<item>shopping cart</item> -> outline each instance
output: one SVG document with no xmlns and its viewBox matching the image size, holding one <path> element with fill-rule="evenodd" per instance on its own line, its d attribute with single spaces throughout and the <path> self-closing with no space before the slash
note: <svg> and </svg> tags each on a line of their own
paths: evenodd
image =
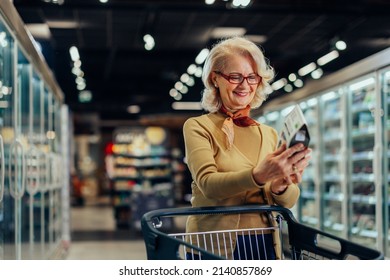
<svg viewBox="0 0 390 280">
<path fill-rule="evenodd" d="M 373 260 L 385 258 L 381 252 L 349 241 L 311 227 L 298 223 L 290 210 L 279 206 L 270 206 L 249 205 L 245 206 L 197 207 L 170 208 L 151 211 L 144 214 L 141 223 L 148 260 L 167 259 L 165 260 L 186 259 L 188 255 L 194 255 L 203 260 L 226 259 L 233 259 L 233 255 L 228 255 L 228 250 L 223 249 L 232 245 L 230 241 L 235 239 L 238 235 L 259 234 L 272 231 L 280 240 L 282 252 L 282 259 L 303 260 L 321 260 L 332 259 L 336 260 L 353 259 Z M 245 213 L 264 213 L 273 218 L 275 226 L 267 228 L 246 229 L 188 233 L 174 231 L 178 229 L 170 227 L 164 227 L 164 220 L 175 218 L 184 218 L 190 215 L 228 215 Z M 249 247 L 252 252 L 248 252 L 248 256 L 264 247 L 253 241 Z M 210 245 L 201 247 L 194 245 L 202 243 Z"/>
</svg>

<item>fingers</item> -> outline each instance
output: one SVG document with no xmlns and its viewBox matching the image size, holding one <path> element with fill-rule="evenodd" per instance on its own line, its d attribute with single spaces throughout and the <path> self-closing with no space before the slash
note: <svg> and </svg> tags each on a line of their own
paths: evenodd
<svg viewBox="0 0 390 280">
<path fill-rule="evenodd" d="M 311 157 L 310 153 L 307 154 L 301 158 L 296 162 L 292 164 L 292 167 L 293 173 L 299 172 L 304 170 L 309 164 Z"/>
<path fill-rule="evenodd" d="M 276 156 L 281 154 L 286 151 L 286 142 L 284 142 L 273 152 L 274 156 L 275 154 Z"/>
<path fill-rule="evenodd" d="M 297 153 L 298 153 L 306 149 L 306 148 L 303 144 L 299 143 L 301 144 L 297 144 L 291 147 L 286 150 L 286 153 L 289 158 L 296 154 Z"/>
<path fill-rule="evenodd" d="M 291 177 L 292 176 L 288 176 L 288 178 L 287 176 L 285 180 L 287 184 L 288 185 L 295 183 L 294 182 Z"/>
<path fill-rule="evenodd" d="M 292 183 L 297 184 L 301 182 L 302 180 L 302 174 L 303 172 L 301 171 L 299 172 L 297 172 L 290 176 L 290 181 L 291 179 Z"/>
</svg>

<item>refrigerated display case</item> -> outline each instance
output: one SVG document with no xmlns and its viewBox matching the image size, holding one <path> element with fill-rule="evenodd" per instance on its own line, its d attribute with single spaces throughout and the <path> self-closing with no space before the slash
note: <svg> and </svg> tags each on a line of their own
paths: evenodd
<svg viewBox="0 0 390 280">
<path fill-rule="evenodd" d="M 320 150 L 321 160 L 318 164 L 321 171 L 320 174 L 322 188 L 318 190 L 322 193 L 320 205 L 322 209 L 321 218 L 321 228 L 337 236 L 345 238 L 347 235 L 347 228 L 343 223 L 347 212 L 347 208 L 345 202 L 347 195 L 346 160 L 346 138 L 344 133 L 346 122 L 346 114 L 342 113 L 345 102 L 346 95 L 342 89 L 335 89 L 320 95 L 319 100 L 321 116 L 319 119 L 321 135 L 321 145 Z"/>
<path fill-rule="evenodd" d="M 379 177 L 382 170 L 377 170 L 374 165 L 378 155 L 375 154 L 376 141 L 380 139 L 380 123 L 376 123 L 374 109 L 378 108 L 376 102 L 377 92 L 374 73 L 369 75 L 362 77 L 350 83 L 346 84 L 346 88 L 348 95 L 348 103 L 347 107 L 349 112 L 348 117 L 348 160 L 348 198 L 349 196 L 348 207 L 349 217 L 348 224 L 350 239 L 355 242 L 371 247 L 375 248 L 379 230 L 377 224 L 383 222 L 377 220 L 376 209 L 377 200 L 376 192 L 381 190 L 380 182 L 377 182 L 375 178 Z"/>
<path fill-rule="evenodd" d="M 383 180 L 384 188 L 383 197 L 387 198 L 384 203 L 384 212 L 383 216 L 384 226 L 383 234 L 385 253 L 388 256 L 390 256 L 390 67 L 389 67 L 380 72 L 381 87 L 382 97 L 380 101 L 383 105 L 382 104 L 384 117 L 382 121 L 384 129 L 383 138 L 383 150 L 379 150 L 378 152 L 383 155 L 383 161 L 382 165 L 383 175 Z"/>
<path fill-rule="evenodd" d="M 10 1 L 0 1 L 0 164 L 0 259 L 48 259 L 53 258 L 62 251 L 63 217 L 68 208 L 65 203 L 63 190 L 67 187 L 68 175 L 59 171 L 66 170 L 64 165 L 68 156 L 64 154 L 64 146 L 60 144 L 63 139 L 61 133 L 62 128 L 68 126 L 63 120 L 67 121 L 61 113 L 64 105 L 62 93 L 41 55 L 37 52 L 36 45 L 27 32 L 24 25 Z"/>
<path fill-rule="evenodd" d="M 304 112 L 309 100 L 312 105 L 307 118 L 311 137 L 316 139 L 313 143 L 313 154 L 310 166 L 306 170 L 301 185 L 301 195 L 298 205 L 297 218 L 301 222 L 366 246 L 382 251 L 386 257 L 390 257 L 390 243 L 389 212 L 390 202 L 389 149 L 390 125 L 389 114 L 390 92 L 390 48 L 389 48 L 319 80 L 310 82 L 303 88 L 275 100 L 265 103 L 255 114 L 266 120 L 266 115 L 281 112 L 295 104 L 299 104 Z M 268 122 L 271 126 L 277 123 Z"/>
<path fill-rule="evenodd" d="M 309 146 L 312 150 L 311 155 L 312 159 L 307 167 L 305 172 L 302 177 L 302 182 L 300 183 L 301 193 L 299 202 L 297 208 L 299 219 L 305 224 L 316 228 L 320 228 L 319 222 L 320 220 L 320 198 L 319 194 L 320 186 L 320 173 L 319 150 L 320 140 L 318 136 L 319 126 L 318 118 L 319 110 L 318 98 L 312 98 L 299 103 L 309 127 L 310 138 L 310 142 Z"/>
<path fill-rule="evenodd" d="M 15 43 L 13 38 L 7 27 L 2 22 L 0 26 L 1 32 L 1 71 L 0 76 L 2 96 L 1 129 L 1 134 L 3 138 L 4 148 L 4 165 L 2 165 L 4 176 L 4 190 L 2 202 L 2 218 L 0 234 L 2 235 L 2 257 L 16 258 L 20 253 L 20 236 L 17 229 L 20 228 L 20 217 L 17 215 L 20 204 L 20 199 L 13 200 L 12 195 L 18 196 L 24 187 L 20 182 L 22 178 L 21 174 L 22 170 L 21 149 L 21 142 L 15 138 L 16 130 L 15 132 L 16 120 L 15 115 L 16 105 L 15 107 L 16 100 L 15 96 L 17 93 L 14 88 L 14 71 Z M 15 244 L 15 246 L 10 246 L 7 244 Z"/>
</svg>

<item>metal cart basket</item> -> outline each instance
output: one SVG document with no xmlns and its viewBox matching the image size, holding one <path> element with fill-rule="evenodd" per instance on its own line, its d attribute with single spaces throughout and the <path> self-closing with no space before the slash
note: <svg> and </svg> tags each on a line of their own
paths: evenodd
<svg viewBox="0 0 390 280">
<path fill-rule="evenodd" d="M 235 245 L 231 242 L 239 235 L 260 234 L 264 232 L 273 232 L 274 237 L 280 238 L 282 253 L 282 259 L 303 260 L 315 260 L 332 259 L 336 260 L 355 259 L 372 260 L 385 258 L 381 252 L 349 241 L 311 227 L 298 223 L 290 210 L 279 206 L 246 205 L 248 206 L 197 207 L 170 208 L 151 211 L 144 214 L 141 221 L 141 225 L 147 253 L 147 258 L 151 260 L 164 259 L 168 260 L 181 259 L 187 259 L 189 254 L 194 255 L 203 260 L 224 259 L 236 259 L 223 248 Z M 204 232 L 186 233 L 182 228 L 181 232 L 178 227 L 164 226 L 164 219 L 170 222 L 166 224 L 172 225 L 171 219 L 185 218 L 191 215 L 231 215 L 245 213 L 265 213 L 274 219 L 275 226 L 267 228 L 236 229 Z M 261 240 L 252 243 L 249 239 L 251 251 L 247 255 L 253 255 L 255 251 L 261 250 Z M 207 244 L 201 247 L 194 245 L 200 243 Z"/>
</svg>

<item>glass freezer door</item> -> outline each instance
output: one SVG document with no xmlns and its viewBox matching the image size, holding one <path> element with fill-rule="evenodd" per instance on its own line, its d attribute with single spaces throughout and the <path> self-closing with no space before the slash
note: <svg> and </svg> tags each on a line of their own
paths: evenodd
<svg viewBox="0 0 390 280">
<path fill-rule="evenodd" d="M 14 75 L 14 66 L 15 42 L 5 26 L 0 21 L 0 105 L 0 132 L 4 149 L 2 157 L 5 163 L 2 167 L 5 177 L 4 186 L 2 193 L 2 198 L 0 202 L 0 259 L 15 259 L 16 252 L 15 243 L 19 236 L 15 230 L 15 221 L 16 213 L 10 191 L 10 177 L 15 178 L 12 182 L 13 186 L 17 177 L 15 171 L 20 172 L 20 150 L 15 143 L 16 125 L 14 116 L 15 114 L 15 106 Z M 11 168 L 10 158 L 14 163 Z"/>
<path fill-rule="evenodd" d="M 18 47 L 17 66 L 17 82 L 18 100 L 17 117 L 16 119 L 18 124 L 17 135 L 16 139 L 19 141 L 23 152 L 23 172 L 22 176 L 23 180 L 21 190 L 16 193 L 12 194 L 13 200 L 18 213 L 18 219 L 14 219 L 16 224 L 20 224 L 17 228 L 20 232 L 20 240 L 17 240 L 21 248 L 20 255 L 16 258 L 25 259 L 29 258 L 33 251 L 33 247 L 29 246 L 29 230 L 32 222 L 29 219 L 29 197 L 26 191 L 26 185 L 32 183 L 34 171 L 33 160 L 33 153 L 31 150 L 31 144 L 28 138 L 30 131 L 30 87 L 31 65 Z"/>
<path fill-rule="evenodd" d="M 27 164 L 30 170 L 29 179 L 27 182 L 26 187 L 29 197 L 29 218 L 30 222 L 29 235 L 29 242 L 32 253 L 30 257 L 33 259 L 43 259 L 44 255 L 42 251 L 43 242 L 41 239 L 42 234 L 41 229 L 41 211 L 42 206 L 40 202 L 40 190 L 45 182 L 45 158 L 44 153 L 41 147 L 42 138 L 41 131 L 41 115 L 42 107 L 41 102 L 42 96 L 43 82 L 42 81 L 35 71 L 33 71 L 31 81 L 32 93 L 31 91 L 30 102 L 32 106 L 30 113 L 30 120 L 31 124 L 29 138 L 30 143 L 29 158 L 32 164 Z"/>
<path fill-rule="evenodd" d="M 319 170 L 320 163 L 319 158 L 319 138 L 320 140 L 318 117 L 319 111 L 318 100 L 316 97 L 308 100 L 304 101 L 299 104 L 305 117 L 309 129 L 310 141 L 309 147 L 312 149 L 311 159 L 303 174 L 302 181 L 300 184 L 301 193 L 298 208 L 298 217 L 301 222 L 309 226 L 319 228 L 320 207 L 319 198 L 320 189 Z"/>
<path fill-rule="evenodd" d="M 345 164 L 346 160 L 345 147 L 345 115 L 344 113 L 345 95 L 341 89 L 325 93 L 320 96 L 320 115 L 321 125 L 320 129 L 322 134 L 321 153 L 321 159 L 322 163 L 321 170 L 322 183 L 321 190 L 322 198 L 321 203 L 322 207 L 322 229 L 343 238 L 346 238 L 346 228 L 344 225 L 347 213 L 346 202 L 345 204 L 347 190 L 345 173 L 346 169 Z"/>
<path fill-rule="evenodd" d="M 383 97 L 382 102 L 384 110 L 384 115 L 383 124 L 384 128 L 383 139 L 384 146 L 383 149 L 384 153 L 383 162 L 383 176 L 382 176 L 384 184 L 384 198 L 385 211 L 383 225 L 384 223 L 385 249 L 385 256 L 390 258 L 390 69 L 385 70 L 381 75 L 382 87 L 382 95 Z"/>
<path fill-rule="evenodd" d="M 374 112 L 376 107 L 376 87 L 375 78 L 373 75 L 364 77 L 355 82 L 348 85 L 348 99 L 349 119 L 348 123 L 349 129 L 349 151 L 350 157 L 348 169 L 349 171 L 349 202 L 348 207 L 351 214 L 349 217 L 349 230 L 350 240 L 369 247 L 376 248 L 378 234 L 377 230 L 376 211 L 376 191 L 375 178 L 377 174 L 374 173 L 375 152 L 375 141 L 377 126 L 375 122 Z"/>
</svg>

